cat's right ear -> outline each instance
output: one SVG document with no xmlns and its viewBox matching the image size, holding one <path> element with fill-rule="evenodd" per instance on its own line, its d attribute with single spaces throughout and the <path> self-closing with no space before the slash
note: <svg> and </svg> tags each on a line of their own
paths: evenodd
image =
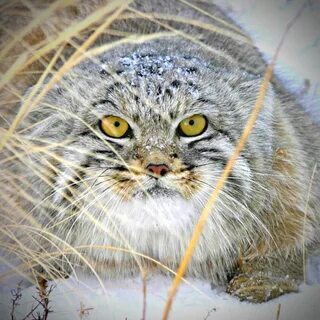
<svg viewBox="0 0 320 320">
<path fill-rule="evenodd" d="M 41 104 L 41 103 L 46 95 L 44 92 L 45 89 L 47 84 L 45 83 L 36 83 L 35 85 L 28 87 L 21 99 L 20 106 L 22 108 L 26 108 L 28 112 L 31 112 L 35 110 L 42 105 Z"/>
<path fill-rule="evenodd" d="M 37 84 L 28 88 L 23 96 L 21 100 L 20 109 L 19 109 L 23 116 L 22 123 L 22 127 L 30 126 L 32 129 L 25 132 L 31 136 L 53 137 L 58 135 L 65 138 L 73 129 L 74 119 L 73 114 L 68 107 L 69 102 L 66 96 L 63 97 L 62 89 L 59 85 L 55 85 L 52 89 L 48 90 L 47 83 L 40 84 L 42 85 Z"/>
<path fill-rule="evenodd" d="M 74 113 L 77 111 L 76 108 L 72 102 L 72 97 L 67 94 L 67 90 L 60 83 L 56 84 L 51 88 L 47 85 L 50 83 L 46 80 L 44 83 L 38 84 L 38 83 L 28 88 L 23 96 L 21 100 L 21 108 L 25 105 L 29 105 L 29 113 L 37 110 L 40 108 L 44 110 L 49 109 L 51 113 L 54 109 L 58 113 L 67 113 L 65 112 Z"/>
</svg>

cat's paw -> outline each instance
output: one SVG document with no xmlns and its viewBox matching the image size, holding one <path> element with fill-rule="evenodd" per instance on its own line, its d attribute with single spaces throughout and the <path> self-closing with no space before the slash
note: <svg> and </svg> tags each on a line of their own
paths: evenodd
<svg viewBox="0 0 320 320">
<path fill-rule="evenodd" d="M 248 301 L 254 303 L 261 303 L 278 297 L 284 294 L 294 292 L 298 292 L 298 285 L 296 281 L 292 279 L 283 279 L 273 278 L 262 275 L 255 274 L 255 275 L 240 274 L 232 279 L 229 283 L 227 288 L 227 292 L 232 295 L 238 297 L 242 301 Z"/>
</svg>

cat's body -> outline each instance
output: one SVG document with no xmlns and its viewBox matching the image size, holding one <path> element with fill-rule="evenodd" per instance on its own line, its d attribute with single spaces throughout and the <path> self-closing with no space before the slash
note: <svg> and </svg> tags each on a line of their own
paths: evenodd
<svg viewBox="0 0 320 320">
<path fill-rule="evenodd" d="M 38 222 L 63 241 L 51 238 L 56 243 L 70 253 L 75 247 L 84 255 L 86 262 L 75 254 L 68 256 L 72 264 L 89 262 L 101 274 L 113 277 L 126 277 L 141 272 L 141 267 L 149 273 L 163 271 L 155 262 L 141 257 L 140 253 L 176 270 L 188 244 L 193 230 L 204 206 L 234 149 L 254 106 L 266 66 L 258 51 L 233 23 L 230 28 L 180 1 L 140 1 L 131 6 L 143 12 L 170 15 L 169 19 L 186 17 L 191 23 L 198 21 L 225 29 L 225 35 L 180 22 L 161 20 L 162 26 L 148 20 L 131 18 L 113 24 L 112 28 L 122 32 L 147 33 L 177 29 L 179 34 L 134 45 L 122 45 L 88 61 L 83 61 L 65 76 L 46 96 L 25 121 L 24 127 L 39 123 L 23 133 L 25 137 L 51 146 L 48 153 L 30 155 L 30 162 L 46 169 L 47 180 L 42 178 L 31 170 L 24 177 L 33 187 L 27 192 L 37 199 L 36 207 L 22 201 Z M 264 106 L 246 145 L 212 211 L 188 268 L 187 275 L 204 278 L 215 283 L 223 282 L 239 267 L 238 272 L 255 275 L 257 271 L 277 275 L 281 284 L 286 273 L 298 279 L 302 273 L 302 246 L 311 244 L 319 238 L 319 173 L 312 174 L 320 154 L 320 130 L 301 109 L 295 98 L 274 78 L 267 92 Z M 130 132 L 123 138 L 110 138 L 101 131 L 101 118 L 111 115 L 123 119 L 129 124 Z M 185 136 L 179 131 L 181 121 L 193 115 L 203 115 L 208 123 L 202 132 L 193 137 Z M 193 2 L 199 7 L 228 23 L 231 21 L 212 4 Z M 165 168 L 163 174 L 149 173 L 152 165 Z M 120 247 L 133 252 L 115 250 L 107 246 Z M 249 294 L 239 293 L 240 297 L 248 298 Z M 25 167 L 20 166 L 17 170 L 21 174 Z M 107 36 L 102 41 L 111 41 Z"/>
</svg>

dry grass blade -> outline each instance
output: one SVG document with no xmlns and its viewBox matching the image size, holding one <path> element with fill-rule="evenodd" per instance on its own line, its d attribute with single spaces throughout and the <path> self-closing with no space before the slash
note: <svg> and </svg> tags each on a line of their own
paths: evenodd
<svg viewBox="0 0 320 320">
<path fill-rule="evenodd" d="M 74 254 L 87 266 L 98 281 L 104 292 L 105 290 L 104 283 L 96 271 L 86 257 L 83 256 L 80 251 L 68 244 L 65 240 L 60 238 L 54 234 L 49 232 L 45 230 L 38 229 L 34 227 L 30 226 L 24 226 L 16 225 L 12 226 L 8 225 L 8 228 L 19 229 L 28 229 L 31 235 L 32 232 L 35 236 L 39 236 L 43 238 L 49 242 L 53 244 L 53 240 L 60 244 L 63 245 L 63 248 L 67 248 L 70 252 Z M 43 267 L 47 267 L 39 260 L 38 259 L 37 264 L 37 265 L 41 265 Z M 63 254 L 63 249 L 59 249 L 59 255 Z M 25 249 L 25 248 L 21 243 L 21 247 Z M 59 246 L 55 245 L 56 249 Z M 32 253 L 30 256 L 32 257 Z"/>
<path fill-rule="evenodd" d="M 1 88 L 6 84 L 8 83 L 13 79 L 17 72 L 17 70 L 19 70 L 26 61 L 28 56 L 27 52 L 23 54 L 21 54 L 18 58 L 13 64 L 6 72 L 5 74 L 1 75 L 0 84 L 0 88 Z"/>
<path fill-rule="evenodd" d="M 88 316 L 89 316 L 90 311 L 94 309 L 95 308 L 90 307 L 86 307 L 83 303 L 84 302 L 80 302 L 79 317 L 80 320 L 84 319 Z"/>
<path fill-rule="evenodd" d="M 305 236 L 306 220 L 307 220 L 310 195 L 311 195 L 312 186 L 315 176 L 317 169 L 317 162 L 314 166 L 310 180 L 310 181 L 308 189 L 307 198 L 304 211 L 303 230 L 302 248 L 303 268 L 303 275 L 304 283 L 306 283 L 306 257 L 305 238 L 306 234 Z"/>
<path fill-rule="evenodd" d="M 43 47 L 36 51 L 33 56 L 29 58 L 29 60 L 22 66 L 25 68 L 36 61 L 41 57 L 45 55 L 52 50 L 54 50 L 62 44 L 62 43 L 69 42 L 71 38 L 76 36 L 80 34 L 80 32 L 88 28 L 95 23 L 115 10 L 120 6 L 123 1 L 116 0 L 111 2 L 107 5 L 102 7 L 98 10 L 95 11 L 85 18 L 79 22 L 72 25 L 59 34 L 57 38 L 53 40 L 48 43 Z"/>
<path fill-rule="evenodd" d="M 280 319 L 281 305 L 279 302 L 277 309 L 276 318 L 276 320 L 279 320 Z"/>
<path fill-rule="evenodd" d="M 85 53 L 85 50 L 89 48 L 91 44 L 95 43 L 94 42 L 101 33 L 110 26 L 113 21 L 126 9 L 133 0 L 128 0 L 130 1 L 124 1 L 124 3 L 112 14 L 107 18 L 105 22 L 98 27 L 93 33 L 82 45 L 74 54 L 69 60 L 71 61 L 76 58 L 80 55 Z"/>
<path fill-rule="evenodd" d="M 63 49 L 63 46 L 59 48 L 54 56 L 51 60 L 46 69 L 42 74 L 37 83 L 33 88 L 30 94 L 24 104 L 28 107 L 24 108 L 21 108 L 16 118 L 19 122 L 21 118 L 22 117 L 27 113 L 30 106 L 32 100 L 34 96 L 40 88 L 48 74 L 50 73 L 53 67 L 60 55 Z M 10 130 L 5 134 L 10 134 Z M 23 54 L 21 57 L 24 56 Z"/>
<path fill-rule="evenodd" d="M 146 14 L 150 17 L 155 18 L 153 19 L 166 20 L 172 22 L 172 21 L 190 25 L 212 32 L 220 34 L 233 39 L 236 40 L 240 41 L 244 43 L 252 43 L 251 39 L 242 35 L 237 34 L 216 26 L 212 24 L 202 22 L 198 20 L 173 15 L 156 13 L 152 12 L 153 13 L 149 12 L 150 13 L 143 13 Z M 121 19 L 136 19 L 138 15 L 129 14 L 125 14 L 121 16 Z"/>
<path fill-rule="evenodd" d="M 143 272 L 142 274 L 143 288 L 142 287 L 143 295 L 143 302 L 142 315 L 141 320 L 146 320 L 146 316 L 147 300 L 147 276 L 148 276 L 147 272 Z"/>
<path fill-rule="evenodd" d="M 232 25 L 229 23 L 203 10 L 199 7 L 187 1 L 183 0 L 177 0 L 184 4 L 207 16 L 231 29 L 244 36 L 245 37 L 247 37 L 248 36 L 244 34 L 242 30 L 233 25 Z M 248 39 L 249 41 L 249 38 Z"/>
<path fill-rule="evenodd" d="M 29 109 L 31 104 L 36 105 L 55 84 L 60 81 L 63 75 L 74 66 L 76 65 L 75 60 L 80 61 L 76 59 L 81 55 L 84 50 L 88 48 L 99 35 L 103 30 L 105 28 L 112 23 L 113 20 L 128 6 L 131 1 L 126 1 L 116 12 L 116 13 L 112 15 L 85 41 L 82 45 L 69 59 L 60 69 L 38 95 L 37 98 L 32 101 L 27 101 L 23 104 L 8 131 L 1 140 L 0 145 L 0 150 L 1 150 L 14 131 L 22 120 L 24 116 Z M 110 12 L 117 7 L 114 2 L 112 7 L 111 3 L 107 8 L 106 12 L 102 11 L 105 13 Z M 19 71 L 19 68 L 15 67 L 13 71 L 9 72 L 11 73 Z M 46 70 L 50 69 L 51 71 L 50 65 Z M 88 21 L 92 23 L 91 19 Z M 12 69 L 10 67 L 9 71 Z M 20 57 L 18 60 L 20 61 Z M 21 64 L 21 62 L 18 63 Z"/>
<path fill-rule="evenodd" d="M 209 198 L 201 214 L 183 258 L 182 259 L 175 278 L 169 291 L 162 319 L 167 320 L 169 316 L 170 311 L 173 301 L 178 289 L 181 279 L 184 275 L 191 259 L 200 237 L 204 226 L 211 212 L 213 206 L 216 201 L 232 170 L 239 155 L 243 149 L 253 128 L 259 114 L 262 108 L 269 84 L 272 77 L 274 66 L 277 60 L 281 48 L 289 31 L 306 7 L 307 1 L 301 8 L 298 13 L 289 23 L 284 33 L 272 59 L 266 70 L 253 110 L 242 134 L 233 153 L 229 159 L 221 176 L 213 192 Z"/>
</svg>

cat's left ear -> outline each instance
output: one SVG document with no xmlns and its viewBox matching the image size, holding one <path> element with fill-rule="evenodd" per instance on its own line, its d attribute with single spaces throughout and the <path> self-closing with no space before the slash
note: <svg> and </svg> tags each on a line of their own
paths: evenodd
<svg viewBox="0 0 320 320">
<path fill-rule="evenodd" d="M 272 83 L 264 83 L 263 78 L 259 78 L 257 79 L 249 80 L 241 83 L 238 87 L 239 93 L 246 102 L 246 104 L 249 108 L 249 116 L 253 110 L 258 104 L 262 103 L 258 120 L 260 119 L 268 123 L 272 121 L 273 117 L 274 109 L 279 102 L 276 96 L 276 94 Z"/>
<path fill-rule="evenodd" d="M 272 147 L 274 132 L 274 123 L 276 119 L 276 109 L 280 106 L 274 86 L 269 82 L 266 87 L 262 87 L 264 83 L 262 78 L 260 79 L 251 80 L 241 84 L 240 92 L 244 92 L 245 98 L 244 100 L 246 105 L 246 124 L 251 116 L 254 109 L 258 107 L 260 109 L 252 131 L 250 134 L 249 140 L 258 148 L 260 148 L 267 157 L 271 157 Z"/>
</svg>

